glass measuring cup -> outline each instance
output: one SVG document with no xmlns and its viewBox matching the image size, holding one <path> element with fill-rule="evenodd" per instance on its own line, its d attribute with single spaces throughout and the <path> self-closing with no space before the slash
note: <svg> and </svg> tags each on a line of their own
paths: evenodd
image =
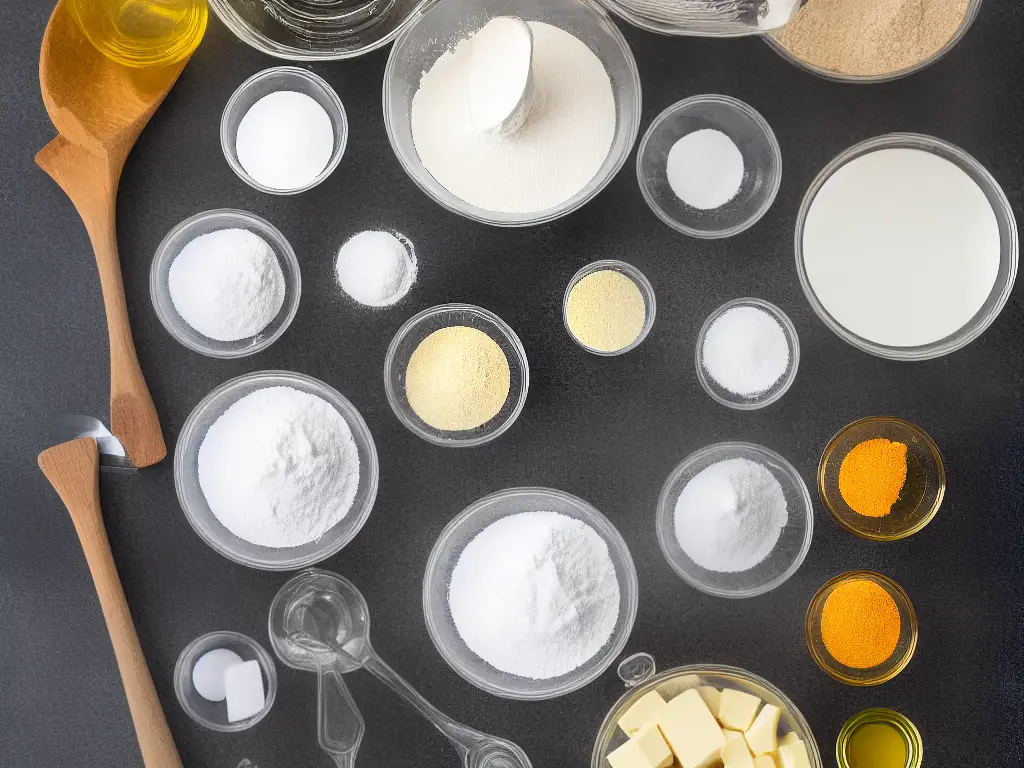
<svg viewBox="0 0 1024 768">
<path fill-rule="evenodd" d="M 289 658 L 301 664 L 327 667 L 340 680 L 341 675 L 362 667 L 376 676 L 428 720 L 453 744 L 466 768 L 532 768 L 531 762 L 521 748 L 509 741 L 475 730 L 452 719 L 433 706 L 382 660 L 373 649 L 369 637 L 369 616 L 367 604 L 357 588 L 339 575 L 318 569 L 307 569 L 294 577 L 282 587 L 272 602 L 269 623 L 269 633 L 274 651 L 289 665 Z"/>
</svg>

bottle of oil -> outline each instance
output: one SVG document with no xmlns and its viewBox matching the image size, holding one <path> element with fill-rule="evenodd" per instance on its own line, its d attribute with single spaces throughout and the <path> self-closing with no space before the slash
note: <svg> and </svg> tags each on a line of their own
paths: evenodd
<svg viewBox="0 0 1024 768">
<path fill-rule="evenodd" d="M 65 0 L 71 12 L 92 44 L 107 57 L 119 63 L 133 67 L 155 67 L 166 66 L 182 60 L 192 53 L 201 41 L 207 25 L 208 12 L 206 0 Z"/>
</svg>

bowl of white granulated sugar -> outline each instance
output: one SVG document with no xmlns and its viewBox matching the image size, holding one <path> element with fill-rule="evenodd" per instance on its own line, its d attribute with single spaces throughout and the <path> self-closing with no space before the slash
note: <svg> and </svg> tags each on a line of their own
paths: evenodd
<svg viewBox="0 0 1024 768">
<path fill-rule="evenodd" d="M 200 402 L 187 419 L 178 438 L 174 460 L 175 489 L 186 517 L 199 537 L 229 560 L 264 570 L 292 570 L 320 562 L 338 552 L 356 536 L 371 513 L 378 487 L 378 460 L 373 438 L 358 411 L 345 397 L 321 381 L 301 374 L 281 371 L 265 371 L 234 378 L 215 389 Z"/>
</svg>

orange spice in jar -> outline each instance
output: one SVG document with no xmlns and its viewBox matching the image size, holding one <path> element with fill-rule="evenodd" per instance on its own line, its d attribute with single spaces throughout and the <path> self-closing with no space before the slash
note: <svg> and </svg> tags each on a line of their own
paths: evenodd
<svg viewBox="0 0 1024 768">
<path fill-rule="evenodd" d="M 855 446 L 843 459 L 839 474 L 839 487 L 842 498 L 856 513 L 869 517 L 882 517 L 888 515 L 899 497 L 907 478 L 907 445 L 881 438 L 864 441 Z"/>
<path fill-rule="evenodd" d="M 901 631 L 901 617 L 894 599 L 883 587 L 867 579 L 857 579 L 839 584 L 828 596 L 823 607 L 821 622 L 822 639 L 828 652 L 841 664 L 856 669 L 867 669 L 878 666 L 890 658 L 898 645 Z"/>
</svg>

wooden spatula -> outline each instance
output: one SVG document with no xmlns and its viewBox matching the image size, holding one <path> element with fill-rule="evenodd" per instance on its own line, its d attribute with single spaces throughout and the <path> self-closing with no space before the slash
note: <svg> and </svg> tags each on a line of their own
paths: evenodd
<svg viewBox="0 0 1024 768">
<path fill-rule="evenodd" d="M 42 451 L 38 458 L 39 466 L 68 509 L 77 532 L 93 578 L 116 658 L 146 768 L 182 768 L 181 763 L 144 657 L 110 549 L 101 513 L 98 482 L 99 454 L 94 438 L 79 438 Z"/>
</svg>

